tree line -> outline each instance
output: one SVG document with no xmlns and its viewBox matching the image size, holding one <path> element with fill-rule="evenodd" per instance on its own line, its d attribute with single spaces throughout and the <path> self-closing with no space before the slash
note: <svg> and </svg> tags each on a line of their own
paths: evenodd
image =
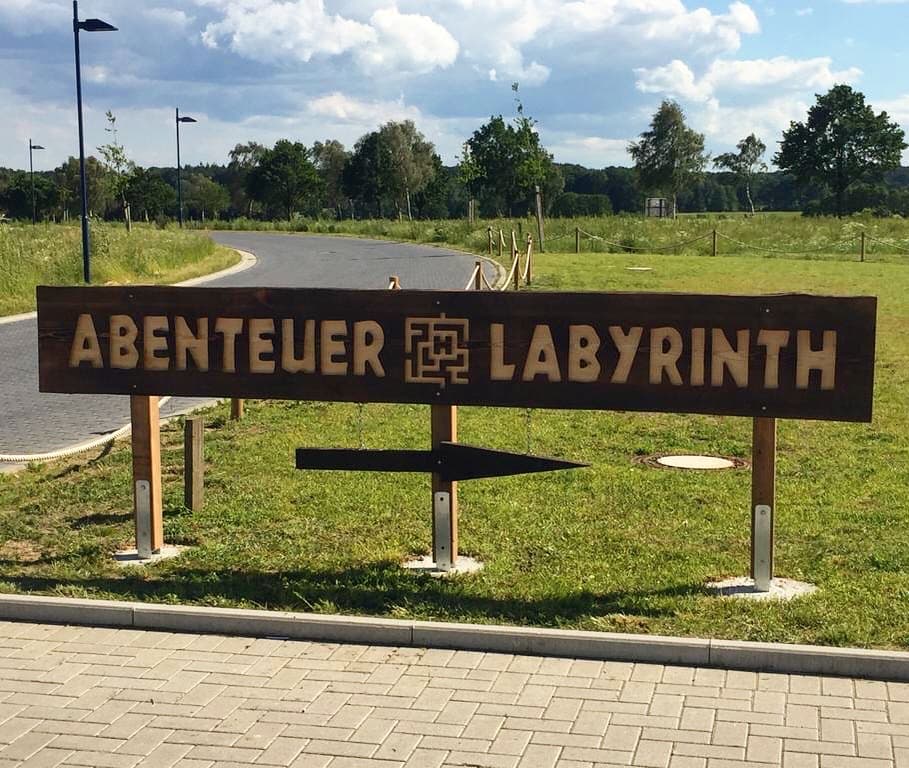
<svg viewBox="0 0 909 768">
<path fill-rule="evenodd" d="M 269 220 L 298 217 L 438 219 L 442 218 L 522 216 L 532 211 L 538 188 L 548 217 L 640 213 L 646 196 L 669 197 L 673 208 L 684 212 L 777 210 L 840 215 L 868 209 L 877 215 L 909 215 L 909 169 L 900 167 L 900 156 L 906 145 L 902 129 L 883 112 L 876 114 L 860 92 L 842 84 L 819 96 L 804 122 L 793 122 L 784 133 L 772 161 L 780 170 L 767 171 L 765 141 L 753 134 L 743 138 L 734 151 L 711 158 L 704 152 L 704 136 L 688 127 L 682 108 L 672 100 L 663 101 L 648 127 L 628 148 L 635 166 L 594 169 L 572 164 L 559 164 L 541 143 L 535 120 L 526 114 L 514 83 L 515 113 L 512 118 L 492 116 L 465 141 L 456 166 L 445 166 L 435 148 L 410 120 L 391 121 L 362 136 L 350 150 L 333 138 L 310 146 L 286 138 L 269 147 L 253 142 L 235 145 L 225 163 L 184 167 L 182 176 L 184 211 L 192 220 L 245 217 Z M 87 159 L 90 209 L 93 216 L 165 222 L 177 216 L 176 168 L 142 168 L 130 160 L 118 136 L 115 116 L 107 114 L 112 140 Z M 79 160 L 70 158 L 56 170 L 34 174 L 36 208 L 40 219 L 65 220 L 79 215 Z M 25 220 L 32 215 L 32 181 L 25 171 L 0 169 L 0 214 Z"/>
</svg>

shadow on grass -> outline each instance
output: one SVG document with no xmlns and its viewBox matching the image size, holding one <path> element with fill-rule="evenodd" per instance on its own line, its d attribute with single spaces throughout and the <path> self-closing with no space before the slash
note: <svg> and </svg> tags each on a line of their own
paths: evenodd
<svg viewBox="0 0 909 768">
<path fill-rule="evenodd" d="M 676 585 L 659 589 L 598 594 L 588 590 L 541 596 L 501 596 L 475 593 L 474 585 L 467 579 L 440 580 L 404 572 L 397 563 L 386 562 L 367 567 L 332 571 L 300 570 L 278 573 L 255 571 L 212 571 L 197 569 L 124 573 L 123 578 L 57 578 L 33 576 L 6 576 L 3 581 L 25 592 L 79 592 L 91 596 L 140 601 L 247 607 L 254 606 L 276 610 L 352 613 L 558 626 L 584 618 L 619 614 L 644 619 L 675 615 L 679 605 L 668 605 L 676 598 L 704 594 L 701 585 Z"/>
</svg>

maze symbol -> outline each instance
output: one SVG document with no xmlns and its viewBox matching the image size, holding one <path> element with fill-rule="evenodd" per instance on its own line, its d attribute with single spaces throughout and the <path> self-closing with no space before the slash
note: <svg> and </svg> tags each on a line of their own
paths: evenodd
<svg viewBox="0 0 909 768">
<path fill-rule="evenodd" d="M 468 383 L 469 363 L 469 350 L 467 346 L 469 335 L 469 321 L 465 319 L 450 319 L 442 312 L 439 318 L 407 318 L 405 326 L 405 381 L 409 383 L 426 383 L 439 385 Z"/>
</svg>

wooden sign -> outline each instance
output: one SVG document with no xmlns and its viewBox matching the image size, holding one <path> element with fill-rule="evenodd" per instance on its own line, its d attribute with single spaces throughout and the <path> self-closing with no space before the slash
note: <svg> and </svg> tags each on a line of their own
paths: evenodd
<svg viewBox="0 0 909 768">
<path fill-rule="evenodd" d="M 654 411 L 859 421 L 871 420 L 875 342 L 876 298 L 796 295 L 736 296 L 635 293 L 528 293 L 238 288 L 112 287 L 71 288 L 38 287 L 40 389 L 47 392 L 206 396 Z"/>
</svg>

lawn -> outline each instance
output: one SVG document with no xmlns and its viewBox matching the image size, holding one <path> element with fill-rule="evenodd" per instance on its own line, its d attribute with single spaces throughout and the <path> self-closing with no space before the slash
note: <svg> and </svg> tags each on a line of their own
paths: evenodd
<svg viewBox="0 0 909 768">
<path fill-rule="evenodd" d="M 789 213 L 763 213 L 752 217 L 739 214 L 685 214 L 674 220 L 645 219 L 628 215 L 546 219 L 545 224 L 545 247 L 551 251 L 574 251 L 577 246 L 585 253 L 627 253 L 650 252 L 678 255 L 713 255 L 713 230 L 717 231 L 717 254 L 722 255 L 750 255 L 768 258 L 859 261 L 861 254 L 861 239 L 864 232 L 866 260 L 909 263 L 909 221 L 899 217 L 879 218 L 861 214 L 840 219 L 829 217 L 808 218 Z M 465 220 L 405 221 L 376 220 L 336 221 L 299 218 L 289 222 L 264 222 L 245 219 L 211 222 L 205 226 L 225 229 L 308 232 L 315 234 L 337 234 L 447 245 L 478 253 L 488 253 L 488 227 L 492 228 L 496 242 L 501 228 L 509 245 L 513 230 L 522 249 L 528 234 L 537 239 L 536 221 L 531 218 L 485 220 L 469 223 Z M 576 243 L 576 229 L 580 231 L 580 243 Z"/>
<path fill-rule="evenodd" d="M 92 223 L 91 232 L 92 278 L 95 284 L 160 283 L 176 282 L 214 272 L 238 261 L 237 253 L 215 244 L 203 234 L 172 229 L 165 231 L 149 226 L 135 225 L 130 235 L 122 225 Z M 58 285 L 82 283 L 81 228 L 74 225 L 51 225 L 1 224 L 0 229 L 0 316 L 33 310 L 35 305 L 35 285 Z"/>
<path fill-rule="evenodd" d="M 748 572 L 750 473 L 746 470 L 703 473 L 651 469 L 638 460 L 653 453 L 694 451 L 748 457 L 751 422 L 741 418 L 461 408 L 460 440 L 481 446 L 547 454 L 590 463 L 590 469 L 461 483 L 461 550 L 486 562 L 481 574 L 441 581 L 405 572 L 399 565 L 409 554 L 428 551 L 431 536 L 429 478 L 417 475 L 300 472 L 293 468 L 296 446 L 427 447 L 430 411 L 425 406 L 250 402 L 243 422 L 229 422 L 225 405 L 206 411 L 207 496 L 204 510 L 193 514 L 182 506 L 182 430 L 177 423 L 164 429 L 165 530 L 168 541 L 193 546 L 179 558 L 144 570 L 120 570 L 110 553 L 132 541 L 129 449 L 123 443 L 100 455 L 40 466 L 0 480 L 0 590 L 53 594 L 465 621 L 909 649 L 909 406 L 906 396 L 909 373 L 909 265 L 837 261 L 601 254 L 544 254 L 537 259 L 535 289 L 673 291 L 751 293 L 790 291 L 879 295 L 878 356 L 874 422 L 870 425 L 784 421 L 780 422 L 776 551 L 777 574 L 816 583 L 817 594 L 788 603 L 748 603 L 709 596 L 704 582 Z M 628 271 L 629 266 L 652 266 L 649 272 Z"/>
</svg>

